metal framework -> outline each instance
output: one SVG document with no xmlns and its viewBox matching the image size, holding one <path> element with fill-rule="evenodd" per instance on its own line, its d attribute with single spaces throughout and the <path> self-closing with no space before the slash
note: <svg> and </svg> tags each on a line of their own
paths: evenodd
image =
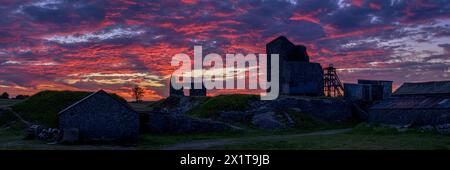
<svg viewBox="0 0 450 170">
<path fill-rule="evenodd" d="M 326 96 L 329 97 L 336 97 L 343 96 L 344 89 L 340 80 L 336 72 L 336 68 L 333 67 L 333 63 L 328 66 L 330 67 L 324 68 L 324 91 Z"/>
</svg>

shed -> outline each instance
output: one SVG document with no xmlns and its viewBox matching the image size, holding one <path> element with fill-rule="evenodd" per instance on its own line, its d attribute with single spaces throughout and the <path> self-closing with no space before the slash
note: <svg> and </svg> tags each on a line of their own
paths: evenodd
<svg viewBox="0 0 450 170">
<path fill-rule="evenodd" d="M 139 134 L 139 115 L 125 102 L 119 100 L 102 90 L 100 90 L 82 99 L 68 107 L 58 113 L 58 127 L 63 131 L 70 131 L 70 129 L 78 129 L 79 141 L 104 141 L 129 142 L 137 142 Z"/>
</svg>

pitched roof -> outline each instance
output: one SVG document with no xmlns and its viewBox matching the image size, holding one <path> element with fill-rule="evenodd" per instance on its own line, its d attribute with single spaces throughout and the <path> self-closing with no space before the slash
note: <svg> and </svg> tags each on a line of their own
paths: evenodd
<svg viewBox="0 0 450 170">
<path fill-rule="evenodd" d="M 276 42 L 280 42 L 279 41 L 287 43 L 292 44 L 293 47 L 295 45 L 284 36 L 280 36 L 276 38 L 268 43 L 266 44 L 268 45 Z"/>
<path fill-rule="evenodd" d="M 133 111 L 134 111 L 129 105 L 121 101 L 120 101 L 113 96 L 112 96 L 108 93 L 106 92 L 102 89 L 89 95 L 73 104 L 62 110 L 57 114 L 59 115 L 70 109 L 75 106 L 85 101 L 93 96 L 94 96 L 101 93 L 104 94 L 108 95 L 110 97 L 114 100 L 121 104 L 127 108 Z"/>
<path fill-rule="evenodd" d="M 372 110 L 393 109 L 450 109 L 450 95 L 448 96 L 397 96 L 391 97 L 385 100 L 384 100 L 370 108 Z"/>
<path fill-rule="evenodd" d="M 433 81 L 431 82 L 410 83 L 405 83 L 395 91 L 393 95 L 404 95 L 425 94 L 450 94 L 450 81 Z"/>
</svg>

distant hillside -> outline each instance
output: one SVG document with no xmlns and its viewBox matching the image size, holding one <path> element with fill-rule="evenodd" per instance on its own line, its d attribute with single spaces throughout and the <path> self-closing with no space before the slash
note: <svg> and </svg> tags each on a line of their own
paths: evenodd
<svg viewBox="0 0 450 170">
<path fill-rule="evenodd" d="M 40 124 L 45 126 L 52 127 L 57 127 L 57 115 L 60 111 L 69 106 L 84 98 L 93 92 L 68 91 L 42 91 L 19 103 L 12 106 L 13 110 L 21 115 L 25 120 Z M 126 100 L 117 95 L 113 94 L 117 99 L 126 103 Z"/>
<path fill-rule="evenodd" d="M 221 95 L 209 98 L 196 107 L 189 111 L 188 114 L 200 117 L 208 118 L 212 118 L 217 117 L 218 113 L 218 112 L 225 111 L 243 111 L 250 108 L 250 101 L 258 100 L 258 96 L 254 95 L 244 94 L 229 94 L 227 95 Z"/>
</svg>

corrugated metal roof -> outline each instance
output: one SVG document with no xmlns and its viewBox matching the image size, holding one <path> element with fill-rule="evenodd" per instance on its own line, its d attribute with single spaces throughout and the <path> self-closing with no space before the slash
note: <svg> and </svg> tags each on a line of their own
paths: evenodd
<svg viewBox="0 0 450 170">
<path fill-rule="evenodd" d="M 412 83 L 405 83 L 395 91 L 393 95 L 404 95 L 425 94 L 450 94 L 450 81 L 438 81 L 434 82 L 430 82 Z"/>
<path fill-rule="evenodd" d="M 371 109 L 450 109 L 450 95 L 441 95 L 439 96 L 399 96 L 391 97 L 385 100 L 384 100 L 370 108 Z"/>
</svg>

